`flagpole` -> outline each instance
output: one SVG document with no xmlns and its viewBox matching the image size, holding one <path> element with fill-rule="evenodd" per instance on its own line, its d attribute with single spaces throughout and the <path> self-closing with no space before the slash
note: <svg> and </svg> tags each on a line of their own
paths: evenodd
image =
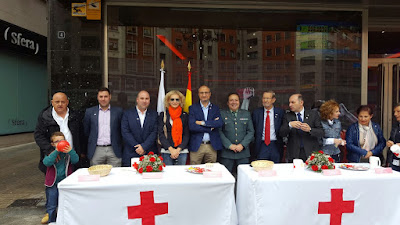
<svg viewBox="0 0 400 225">
<path fill-rule="evenodd" d="M 157 113 L 160 114 L 161 112 L 165 112 L 165 108 L 164 101 L 165 96 L 164 79 L 164 73 L 165 75 L 164 66 L 164 62 L 162 59 L 161 64 L 161 70 L 160 68 L 161 75 L 159 87 L 158 97 L 157 102 Z"/>
<path fill-rule="evenodd" d="M 188 83 L 186 93 L 185 100 L 184 111 L 188 113 L 189 112 L 189 108 L 192 104 L 192 99 L 191 82 L 191 65 L 189 60 L 188 67 Z"/>
</svg>

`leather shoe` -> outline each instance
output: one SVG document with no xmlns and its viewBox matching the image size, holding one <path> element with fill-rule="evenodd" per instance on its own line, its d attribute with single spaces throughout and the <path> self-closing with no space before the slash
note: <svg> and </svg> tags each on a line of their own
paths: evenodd
<svg viewBox="0 0 400 225">
<path fill-rule="evenodd" d="M 41 224 L 47 224 L 49 220 L 49 215 L 47 212 L 43 218 L 42 217 Z"/>
</svg>

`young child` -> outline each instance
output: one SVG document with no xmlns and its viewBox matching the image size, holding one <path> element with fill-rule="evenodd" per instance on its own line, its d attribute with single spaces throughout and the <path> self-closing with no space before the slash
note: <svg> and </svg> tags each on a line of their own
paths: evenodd
<svg viewBox="0 0 400 225">
<path fill-rule="evenodd" d="M 50 139 L 51 145 L 56 149 L 48 155 L 43 158 L 43 163 L 47 168 L 45 180 L 46 192 L 47 203 L 46 204 L 46 210 L 49 216 L 49 223 L 56 221 L 56 211 L 58 204 L 58 191 L 57 184 L 62 180 L 72 173 L 71 164 L 75 164 L 79 161 L 79 157 L 75 151 L 70 145 L 69 145 L 63 149 L 64 152 L 57 151 L 56 146 L 60 141 L 65 140 L 65 135 L 61 132 L 54 132 Z"/>
</svg>

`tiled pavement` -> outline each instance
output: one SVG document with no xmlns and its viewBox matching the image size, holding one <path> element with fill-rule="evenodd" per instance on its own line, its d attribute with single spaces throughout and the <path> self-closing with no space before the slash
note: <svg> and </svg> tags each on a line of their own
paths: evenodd
<svg viewBox="0 0 400 225">
<path fill-rule="evenodd" d="M 0 224 L 9 225 L 33 225 L 40 224 L 40 221 L 45 212 L 44 203 L 45 196 L 44 191 L 44 176 L 37 167 L 39 156 L 39 150 L 37 146 L 33 141 L 33 133 L 27 133 L 25 134 L 20 134 L 4 136 L 0 136 Z"/>
</svg>

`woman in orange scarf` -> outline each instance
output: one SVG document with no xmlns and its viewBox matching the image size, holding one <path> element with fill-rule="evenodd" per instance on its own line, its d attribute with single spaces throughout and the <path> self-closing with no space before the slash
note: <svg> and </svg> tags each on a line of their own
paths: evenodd
<svg viewBox="0 0 400 225">
<path fill-rule="evenodd" d="M 161 145 L 161 150 L 162 156 L 166 165 L 185 165 L 187 157 L 188 151 L 187 147 L 189 140 L 189 136 L 188 115 L 183 111 L 183 107 L 185 100 L 185 98 L 182 93 L 176 90 L 172 90 L 166 94 L 164 101 L 166 108 L 166 112 L 159 115 L 158 126 L 158 134 Z"/>
</svg>

